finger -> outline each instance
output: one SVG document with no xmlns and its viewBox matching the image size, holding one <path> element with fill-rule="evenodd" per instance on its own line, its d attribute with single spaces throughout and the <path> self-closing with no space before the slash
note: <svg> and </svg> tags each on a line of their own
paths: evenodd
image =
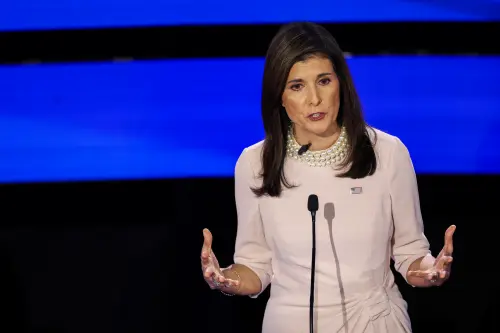
<svg viewBox="0 0 500 333">
<path fill-rule="evenodd" d="M 436 261 L 434 267 L 433 265 L 434 270 L 439 271 L 443 270 L 447 262 L 447 259 L 448 257 L 444 255 L 441 255 Z"/>
<path fill-rule="evenodd" d="M 206 280 L 207 279 L 212 279 L 215 275 L 215 270 L 213 266 L 211 265 L 210 265 L 204 269 L 204 273 L 203 274 Z"/>
<path fill-rule="evenodd" d="M 210 258 L 210 253 L 205 252 L 207 251 L 202 250 L 201 258 L 202 266 L 206 266 L 210 264 L 211 263 Z"/>
<path fill-rule="evenodd" d="M 227 280 L 223 274 L 212 265 L 209 265 L 204 269 L 204 273 L 203 274 L 205 279 L 214 280 L 214 279 L 219 282 L 222 283 L 223 283 Z"/>
<path fill-rule="evenodd" d="M 210 231 L 206 228 L 202 230 L 204 231 L 203 232 L 204 240 L 202 250 L 202 258 L 206 259 L 207 258 L 209 257 L 211 250 L 212 245 L 213 237 Z"/>
<path fill-rule="evenodd" d="M 204 242 L 203 244 L 204 248 L 209 249 L 211 249 L 212 245 L 213 237 L 210 231 L 206 228 L 204 229 L 203 230 Z"/>
<path fill-rule="evenodd" d="M 213 265 L 213 261 L 211 260 L 212 258 L 211 253 L 207 253 L 206 251 L 202 250 L 201 259 L 202 269 L 205 269 L 209 265 Z"/>
<path fill-rule="evenodd" d="M 429 277 L 429 274 L 432 274 L 428 271 L 409 271 L 408 274 L 409 276 L 423 278 L 425 279 Z"/>
<path fill-rule="evenodd" d="M 446 279 L 449 274 L 449 272 L 445 270 L 441 271 L 440 270 L 439 278 L 442 279 Z"/>
<path fill-rule="evenodd" d="M 208 272 L 204 272 L 204 278 L 206 283 L 208 284 L 211 289 L 215 289 L 216 287 L 216 285 L 214 279 L 214 273 Z"/>
<path fill-rule="evenodd" d="M 206 282 L 210 287 L 211 289 L 215 289 L 219 287 L 221 283 L 221 282 L 216 272 L 215 272 L 208 271 L 204 273 L 204 278 Z"/>
<path fill-rule="evenodd" d="M 453 260 L 453 258 L 451 257 L 446 257 L 444 261 L 446 261 L 445 262 L 441 271 L 440 269 L 440 278 L 444 279 L 448 277 L 450 273 L 451 269 L 451 264 Z"/>
<path fill-rule="evenodd" d="M 239 281 L 237 280 L 230 279 L 226 279 L 225 284 L 225 285 L 227 288 L 238 287 L 239 285 Z"/>
<path fill-rule="evenodd" d="M 453 236 L 456 229 L 456 225 L 452 225 L 446 230 L 445 235 L 445 239 L 444 254 L 450 257 L 453 252 Z"/>
<path fill-rule="evenodd" d="M 431 284 L 432 285 L 438 285 L 438 284 L 440 280 L 440 275 L 439 271 L 434 271 L 429 273 L 423 278 L 427 281 L 426 282 Z"/>
<path fill-rule="evenodd" d="M 224 275 L 220 274 L 216 274 L 216 279 L 221 283 L 225 283 L 226 281 L 226 279 Z"/>
<path fill-rule="evenodd" d="M 449 269 L 451 266 L 452 261 L 453 263 L 453 257 L 449 256 L 445 256 L 447 257 L 443 257 L 442 262 L 443 262 L 443 266 L 442 269 L 445 270 Z"/>
</svg>

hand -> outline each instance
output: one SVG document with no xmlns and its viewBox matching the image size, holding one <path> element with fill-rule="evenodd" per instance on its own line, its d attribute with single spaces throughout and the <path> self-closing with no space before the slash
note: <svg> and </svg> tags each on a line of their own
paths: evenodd
<svg viewBox="0 0 500 333">
<path fill-rule="evenodd" d="M 215 255 L 212 250 L 212 242 L 213 238 L 211 232 L 207 229 L 203 229 L 204 241 L 201 256 L 201 262 L 203 274 L 205 280 L 211 289 L 220 289 L 224 288 L 238 287 L 239 281 L 226 278 L 221 270 L 217 259 Z"/>
<path fill-rule="evenodd" d="M 432 267 L 427 269 L 422 270 L 410 271 L 408 273 L 409 276 L 419 277 L 425 279 L 428 284 L 438 286 L 442 285 L 450 276 L 451 272 L 451 264 L 453 260 L 452 256 L 453 250 L 453 235 L 456 229 L 456 225 L 452 225 L 446 230 L 445 235 L 445 243 L 443 248 L 436 259 Z"/>
</svg>

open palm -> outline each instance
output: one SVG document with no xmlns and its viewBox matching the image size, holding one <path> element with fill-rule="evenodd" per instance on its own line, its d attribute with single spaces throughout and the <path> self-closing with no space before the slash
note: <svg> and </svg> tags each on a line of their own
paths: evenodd
<svg viewBox="0 0 500 333">
<path fill-rule="evenodd" d="M 456 225 L 452 225 L 446 230 L 445 235 L 445 242 L 443 248 L 440 252 L 435 261 L 432 267 L 427 269 L 421 270 L 409 271 L 407 275 L 425 279 L 429 284 L 438 286 L 442 284 L 450 277 L 451 271 L 451 264 L 453 260 L 452 254 L 453 252 L 453 235 L 456 229 Z"/>
<path fill-rule="evenodd" d="M 230 287 L 239 285 L 239 281 L 229 279 L 224 276 L 223 271 L 220 267 L 219 263 L 212 249 L 212 245 L 213 237 L 211 233 L 208 229 L 204 229 L 203 232 L 204 240 L 202 248 L 201 259 L 201 263 L 203 275 L 204 279 L 211 289 L 219 289 L 222 287 Z"/>
</svg>

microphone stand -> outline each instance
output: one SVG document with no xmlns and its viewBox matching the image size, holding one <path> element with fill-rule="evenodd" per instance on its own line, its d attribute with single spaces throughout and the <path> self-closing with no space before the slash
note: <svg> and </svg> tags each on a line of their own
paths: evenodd
<svg viewBox="0 0 500 333">
<path fill-rule="evenodd" d="M 310 333 L 314 333 L 314 305 L 315 283 L 315 273 L 316 251 L 316 213 L 319 208 L 318 195 L 311 194 L 308 199 L 307 207 L 311 214 L 312 220 L 312 245 L 311 268 L 310 296 L 310 310 L 309 314 L 310 328 Z"/>
<path fill-rule="evenodd" d="M 311 210 L 312 220 L 312 245 L 311 268 L 311 272 L 310 295 L 310 306 L 309 313 L 310 329 L 310 333 L 314 333 L 314 303 L 315 281 L 315 268 L 316 246 L 316 232 L 315 228 L 316 212 Z"/>
</svg>

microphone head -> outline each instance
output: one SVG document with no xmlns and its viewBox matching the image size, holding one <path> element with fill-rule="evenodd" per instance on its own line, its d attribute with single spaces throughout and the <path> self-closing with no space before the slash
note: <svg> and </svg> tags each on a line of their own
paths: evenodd
<svg viewBox="0 0 500 333">
<path fill-rule="evenodd" d="M 298 151 L 298 155 L 302 155 L 303 154 L 309 149 L 312 144 L 310 143 L 307 144 L 302 146 L 301 147 Z"/>
<path fill-rule="evenodd" d="M 318 196 L 313 194 L 311 194 L 308 198 L 308 210 L 311 212 L 315 212 L 319 209 L 319 205 Z"/>
</svg>

